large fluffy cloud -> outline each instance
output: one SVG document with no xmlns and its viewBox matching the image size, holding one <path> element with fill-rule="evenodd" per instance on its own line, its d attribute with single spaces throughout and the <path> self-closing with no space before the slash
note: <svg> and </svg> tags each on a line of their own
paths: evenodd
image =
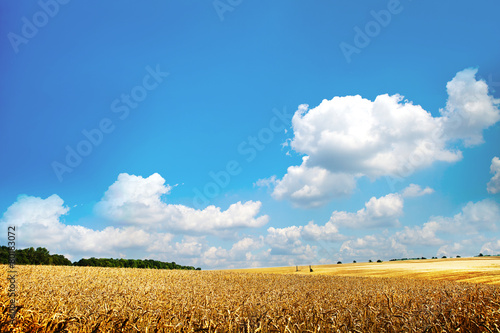
<svg viewBox="0 0 500 333">
<path fill-rule="evenodd" d="M 168 193 L 171 187 L 164 184 L 165 180 L 158 174 L 154 174 L 146 178 L 123 173 L 118 176 L 117 181 L 109 187 L 101 201 L 96 205 L 95 210 L 98 215 L 103 216 L 110 220 L 128 225 L 140 226 L 141 228 L 157 230 L 168 230 L 174 232 L 189 231 L 195 233 L 211 233 L 232 228 L 255 227 L 260 227 L 266 224 L 269 218 L 265 215 L 257 217 L 261 207 L 261 202 L 248 201 L 244 203 L 238 202 L 229 206 L 228 210 L 222 211 L 219 207 L 209 206 L 202 210 L 196 209 L 182 205 L 167 204 L 162 199 L 162 195 Z"/>
<path fill-rule="evenodd" d="M 494 157 L 491 162 L 490 171 L 493 175 L 493 176 L 487 185 L 487 191 L 492 194 L 495 194 L 500 192 L 500 160 L 498 157 Z"/>
<path fill-rule="evenodd" d="M 355 179 L 365 175 L 373 179 L 382 176 L 404 177 L 419 169 L 428 167 L 437 161 L 454 162 L 462 158 L 462 152 L 449 147 L 455 140 L 462 140 L 466 146 L 476 145 L 482 142 L 482 131 L 500 120 L 499 101 L 488 95 L 488 88 L 485 82 L 475 79 L 476 69 L 467 69 L 460 72 L 447 84 L 448 100 L 445 108 L 441 110 L 441 117 L 434 117 L 420 106 L 412 104 L 399 95 L 379 95 L 372 101 L 358 96 L 335 97 L 331 100 L 324 100 L 315 108 L 309 110 L 307 105 L 301 105 L 292 119 L 294 137 L 290 145 L 295 151 L 306 156 L 300 166 L 291 166 L 283 178 L 277 181 L 272 196 L 277 199 L 288 199 L 298 206 L 307 207 L 315 207 L 326 203 L 334 196 L 351 192 L 355 188 Z"/>
<path fill-rule="evenodd" d="M 292 119 L 294 138 L 291 143 L 292 149 L 310 156 L 308 163 L 312 166 L 319 166 L 334 172 L 359 173 L 372 177 L 395 173 L 401 170 L 411 154 L 419 150 L 425 151 L 419 164 L 424 167 L 436 160 L 455 161 L 461 157 L 457 153 L 446 149 L 443 141 L 437 142 L 434 146 L 424 145 L 432 133 L 441 130 L 441 121 L 419 106 L 403 101 L 403 97 L 399 95 L 390 96 L 385 94 L 379 96 L 373 101 L 357 96 L 336 97 L 331 100 L 325 100 L 317 107 L 308 111 L 306 106 L 301 106 Z"/>
</svg>

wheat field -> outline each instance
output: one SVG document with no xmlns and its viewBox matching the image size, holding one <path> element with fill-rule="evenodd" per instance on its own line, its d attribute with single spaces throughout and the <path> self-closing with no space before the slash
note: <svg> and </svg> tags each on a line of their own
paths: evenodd
<svg viewBox="0 0 500 333">
<path fill-rule="evenodd" d="M 492 284 L 479 284 L 396 277 L 375 278 L 359 276 L 343 276 L 315 273 L 272 274 L 259 272 L 150 270 L 144 269 L 54 266 L 17 266 L 17 311 L 15 324 L 11 325 L 8 309 L 7 287 L 3 287 L 0 294 L 0 332 L 7 332 L 500 332 L 500 286 Z M 0 268 L 5 281 L 8 267 L 3 264 Z"/>
</svg>

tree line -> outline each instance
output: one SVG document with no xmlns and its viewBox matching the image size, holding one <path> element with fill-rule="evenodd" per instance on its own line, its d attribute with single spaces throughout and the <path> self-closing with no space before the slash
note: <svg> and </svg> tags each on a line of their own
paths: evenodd
<svg viewBox="0 0 500 333">
<path fill-rule="evenodd" d="M 194 266 L 187 266 L 179 265 L 174 262 L 165 262 L 149 259 L 142 260 L 140 259 L 124 259 L 102 258 L 96 258 L 92 257 L 88 259 L 81 259 L 77 262 L 72 263 L 75 266 L 85 266 L 108 267 L 114 267 L 137 268 L 164 269 L 172 269 L 191 270 L 195 270 Z M 197 270 L 201 270 L 201 268 L 195 268 Z"/>
<path fill-rule="evenodd" d="M 148 259 L 124 259 L 102 258 L 97 258 L 93 257 L 86 259 L 83 258 L 78 261 L 72 262 L 62 255 L 56 254 L 52 254 L 45 248 L 41 247 L 35 248 L 32 247 L 24 249 L 15 249 L 15 265 L 54 265 L 77 266 L 110 267 L 139 268 L 162 269 L 201 270 L 201 268 L 196 268 L 192 266 L 185 266 L 177 264 L 174 262 L 165 262 Z M 6 246 L 0 246 L 0 264 L 9 264 L 9 248 Z"/>
</svg>

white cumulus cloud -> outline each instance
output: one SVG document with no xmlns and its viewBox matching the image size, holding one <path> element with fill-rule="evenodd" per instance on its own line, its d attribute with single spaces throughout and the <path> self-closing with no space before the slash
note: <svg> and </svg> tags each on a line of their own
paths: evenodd
<svg viewBox="0 0 500 333">
<path fill-rule="evenodd" d="M 498 157 L 494 157 L 491 162 L 490 171 L 493 175 L 493 176 L 487 185 L 487 191 L 492 194 L 495 194 L 500 192 L 500 160 Z"/>
<path fill-rule="evenodd" d="M 354 213 L 342 211 L 334 211 L 331 216 L 329 222 L 335 225 L 350 228 L 365 228 L 388 227 L 396 227 L 400 225 L 398 218 L 403 215 L 403 210 L 404 202 L 400 194 L 392 193 L 379 198 L 372 197 L 369 201 L 365 203 L 365 207 Z"/>
<path fill-rule="evenodd" d="M 418 185 L 414 184 L 410 184 L 409 186 L 402 191 L 402 196 L 405 197 L 417 197 L 432 193 L 435 191 L 431 188 L 427 186 L 424 190 Z"/>
<path fill-rule="evenodd" d="M 306 155 L 300 166 L 290 166 L 282 179 L 275 180 L 276 185 L 272 194 L 275 199 L 286 199 L 300 207 L 315 207 L 325 204 L 334 197 L 352 192 L 356 185 L 356 179 L 363 176 L 375 179 L 382 176 L 405 177 L 417 170 L 429 167 L 436 161 L 455 162 L 462 158 L 462 152 L 456 149 L 450 148 L 450 144 L 461 139 L 466 146 L 476 145 L 482 142 L 482 131 L 500 120 L 499 101 L 488 95 L 488 88 L 486 82 L 475 79 L 476 69 L 467 69 L 460 72 L 447 84 L 448 100 L 445 108 L 441 110 L 441 117 L 435 117 L 421 107 L 405 100 L 401 95 L 378 95 L 373 102 L 358 95 L 354 96 L 336 97 L 330 100 L 323 100 L 316 108 L 309 109 L 307 105 L 300 105 L 292 120 L 293 132 L 294 136 L 290 145 L 296 152 Z"/>
<path fill-rule="evenodd" d="M 53 195 L 45 199 L 31 196 L 21 196 L 9 207 L 0 220 L 2 224 L 16 226 L 20 247 L 42 247 L 71 256 L 72 253 L 82 253 L 107 255 L 116 254 L 118 250 L 144 246 L 157 237 L 161 237 L 161 233 L 153 237 L 144 231 L 134 227 L 119 228 L 107 227 L 102 230 L 96 230 L 78 225 L 67 225 L 61 222 L 61 217 L 69 212 L 69 208 L 64 206 L 64 202 L 58 195 Z"/>
<path fill-rule="evenodd" d="M 303 227 L 302 236 L 304 239 L 316 241 L 320 240 L 321 241 L 340 241 L 345 239 L 345 236 L 339 233 L 339 231 L 336 225 L 330 221 L 329 221 L 322 226 L 316 224 L 311 220 L 307 225 Z"/>
<path fill-rule="evenodd" d="M 171 188 L 159 174 L 154 174 L 146 178 L 123 173 L 118 176 L 117 181 L 109 187 L 101 201 L 96 204 L 95 210 L 97 214 L 118 223 L 137 226 L 147 229 L 200 232 L 205 233 L 209 232 L 213 233 L 219 230 L 226 230 L 231 228 L 260 227 L 266 224 L 269 219 L 267 215 L 257 216 L 261 207 L 261 202 L 257 201 L 238 202 L 231 205 L 224 212 L 218 207 L 211 205 L 202 210 L 196 209 L 182 205 L 168 204 L 161 200 L 162 195 L 168 193 Z"/>
</svg>

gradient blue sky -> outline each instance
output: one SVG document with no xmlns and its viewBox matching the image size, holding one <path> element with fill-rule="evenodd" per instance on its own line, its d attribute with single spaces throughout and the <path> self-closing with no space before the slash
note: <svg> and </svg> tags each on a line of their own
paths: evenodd
<svg viewBox="0 0 500 333">
<path fill-rule="evenodd" d="M 481 252 L 500 253 L 499 165 L 492 159 L 499 156 L 500 40 L 499 4 L 495 2 L 441 1 L 324 1 L 312 4 L 305 1 L 124 1 L 118 2 L 41 0 L 28 2 L 6 1 L 1 2 L 0 45 L 1 86 L 0 113 L 0 218 L 2 243 L 6 243 L 6 225 L 18 225 L 18 246 L 42 246 L 76 260 L 84 256 L 152 258 L 211 268 L 310 264 L 414 256 L 456 255 L 469 256 Z M 104 134 L 71 172 L 56 172 L 53 165 L 66 165 L 67 151 L 86 144 L 83 132 L 97 129 L 103 121 L 114 130 Z M 426 162 L 408 162 L 420 143 L 431 142 L 438 148 L 425 156 Z M 229 162 L 236 171 L 217 186 L 210 175 L 225 170 Z M 130 94 L 142 97 L 132 108 L 120 99 Z M 368 133 L 357 125 L 367 119 Z M 346 56 L 346 44 L 358 50 Z M 205 200 L 196 199 L 197 190 L 205 193 Z M 169 73 L 155 79 L 150 72 Z M 306 103 L 309 111 L 296 111 Z M 443 134 L 436 140 L 433 130 Z"/>
</svg>

